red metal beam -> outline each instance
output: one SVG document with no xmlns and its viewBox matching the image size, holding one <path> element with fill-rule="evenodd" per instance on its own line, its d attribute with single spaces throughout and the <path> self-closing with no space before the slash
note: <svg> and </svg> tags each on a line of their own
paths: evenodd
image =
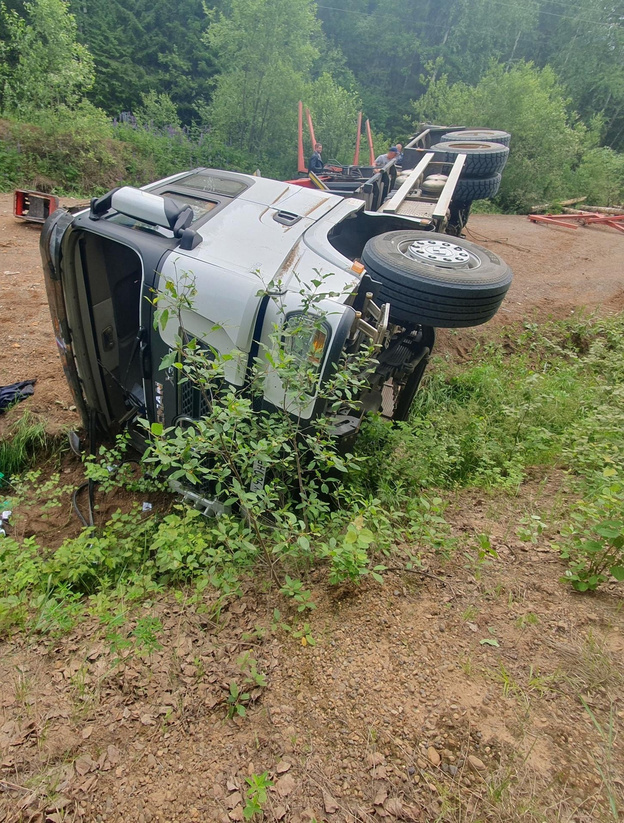
<svg viewBox="0 0 624 823">
<path fill-rule="evenodd" d="M 362 112 L 358 112 L 357 131 L 355 150 L 353 164 L 357 166 L 359 163 L 359 157 L 361 136 Z"/>
<path fill-rule="evenodd" d="M 371 134 L 370 120 L 366 119 L 366 130 L 368 142 L 370 158 L 370 165 L 374 166 L 375 161 L 375 157 L 373 145 L 372 132 Z"/>
<path fill-rule="evenodd" d="M 605 224 L 619 231 L 624 232 L 624 226 L 620 223 L 612 221 L 609 221 Z"/>
<path fill-rule="evenodd" d="M 532 222 L 541 223 L 566 227 L 574 229 L 578 229 L 578 225 L 559 219 L 556 216 L 531 214 L 527 216 Z"/>
<path fill-rule="evenodd" d="M 598 215 L 594 212 L 593 216 L 585 216 L 585 222 L 590 223 L 605 223 L 616 222 L 624 220 L 624 215 Z"/>
</svg>

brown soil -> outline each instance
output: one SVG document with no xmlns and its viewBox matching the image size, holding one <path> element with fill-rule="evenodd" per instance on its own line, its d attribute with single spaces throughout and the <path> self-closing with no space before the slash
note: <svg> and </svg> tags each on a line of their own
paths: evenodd
<svg viewBox="0 0 624 823">
<path fill-rule="evenodd" d="M 547 531 L 530 542 L 520 542 L 515 532 L 524 517 L 538 511 L 555 524 L 562 478 L 538 471 L 513 497 L 475 492 L 459 494 L 447 514 L 460 549 L 436 554 L 426 545 L 408 548 L 427 559 L 423 570 L 387 573 L 383 586 L 368 580 L 359 587 L 330 588 L 319 570 L 307 580 L 318 608 L 305 616 L 291 609 L 261 574 L 244 584 L 243 596 L 223 603 L 210 591 L 181 599 L 167 592 L 129 611 L 126 625 L 115 631 L 126 636 L 145 616 L 159 619 L 158 648 L 124 644 L 95 617 L 60 637 L 17 634 L 0 644 L 0 823 L 79 821 L 133 822 L 242 821 L 249 776 L 268 772 L 273 783 L 264 806 L 267 821 L 373 821 L 381 818 L 423 821 L 608 821 L 623 813 L 624 753 L 620 737 L 624 718 L 624 608 L 615 584 L 590 597 L 577 595 L 557 581 L 564 570 Z M 567 230 L 535 226 L 522 217 L 474 216 L 469 237 L 499 252 L 513 267 L 516 279 L 496 323 L 564 316 L 583 307 L 614 313 L 624 306 L 621 235 L 602 227 Z M 13 220 L 9 195 L 0 195 L 1 384 L 36 376 L 36 395 L 19 406 L 41 415 L 51 430 L 76 424 L 52 339 L 37 249 L 38 229 Z M 228 720 L 227 695 L 233 679 L 251 695 L 246 716 Z M 64 522 L 72 530 L 67 503 L 51 523 L 36 530 L 58 543 Z M 242 654 L 249 653 L 267 683 L 244 683 Z M 498 556 L 479 561 L 475 535 L 487 533 Z M 60 467 L 63 483 L 78 482 L 77 467 L 66 457 Z M 292 635 L 308 621 L 315 645 Z"/>
<path fill-rule="evenodd" d="M 8 423 L 21 414 L 24 408 L 44 419 L 49 432 L 54 433 L 63 428 L 72 428 L 79 424 L 78 416 L 70 409 L 73 401 L 62 371 L 53 334 L 43 278 L 39 248 L 40 225 L 19 220 L 13 217 L 13 195 L 0 193 L 0 315 L 2 319 L 0 329 L 0 386 L 28 379 L 36 379 L 35 394 L 26 404 L 15 408 L 11 414 L 0 417 L 0 436 Z M 62 205 L 73 205 L 76 201 L 66 201 Z"/>
</svg>

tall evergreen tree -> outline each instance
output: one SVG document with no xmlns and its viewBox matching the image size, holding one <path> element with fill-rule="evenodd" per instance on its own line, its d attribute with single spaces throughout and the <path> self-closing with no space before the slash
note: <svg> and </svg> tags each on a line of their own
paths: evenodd
<svg viewBox="0 0 624 823">
<path fill-rule="evenodd" d="M 180 118 L 186 123 L 199 118 L 198 103 L 209 96 L 209 83 L 216 70 L 210 51 L 202 39 L 206 18 L 202 0 L 181 0 L 176 5 L 164 0 L 105 0 L 70 0 L 78 21 L 80 35 L 93 54 L 96 68 L 96 80 L 91 96 L 94 103 L 113 115 L 125 110 L 132 110 L 141 104 L 142 96 L 150 92 L 168 94 L 177 106 Z"/>
</svg>

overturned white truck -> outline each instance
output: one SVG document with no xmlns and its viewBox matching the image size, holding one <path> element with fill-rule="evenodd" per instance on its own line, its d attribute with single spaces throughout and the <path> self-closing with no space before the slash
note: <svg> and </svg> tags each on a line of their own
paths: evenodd
<svg viewBox="0 0 624 823">
<path fill-rule="evenodd" d="M 373 211 L 364 198 L 226 171 L 203 168 L 186 171 L 139 189 L 124 186 L 92 201 L 90 208 L 72 214 L 60 208 L 46 222 L 40 240 L 51 313 L 63 366 L 85 425 L 108 435 L 142 417 L 168 425 L 202 416 L 202 392 L 179 380 L 176 369 L 160 370 L 161 361 L 173 345 L 174 323 L 162 330 L 153 326 L 153 294 L 184 271 L 193 273 L 196 291 L 193 306 L 184 311 L 184 329 L 204 345 L 221 354 L 236 352 L 225 375 L 230 383 L 245 392 L 253 365 L 270 344 L 276 326 L 302 313 L 302 294 L 322 277 L 327 295 L 315 307 L 322 315 L 322 331 L 304 332 L 296 351 L 305 359 L 313 351 L 318 377 L 302 415 L 309 420 L 322 411 L 317 388 L 340 363 L 343 353 L 373 343 L 377 350 L 366 390 L 336 420 L 337 436 L 354 434 L 365 411 L 378 411 L 395 420 L 406 418 L 434 345 L 435 327 L 462 327 L 483 324 L 495 315 L 511 283 L 512 271 L 497 255 L 461 238 L 445 234 L 453 198 L 447 180 L 455 186 L 460 177 L 454 161 L 476 153 L 469 148 L 448 157 L 426 148 L 402 188 L 404 196 L 384 198 Z M 284 407 L 284 388 L 278 379 L 266 379 L 262 408 Z M 435 171 L 450 171 L 436 193 L 427 194 L 427 171 L 432 161 L 440 164 Z M 374 188 L 390 172 L 387 168 L 367 179 Z"/>
</svg>

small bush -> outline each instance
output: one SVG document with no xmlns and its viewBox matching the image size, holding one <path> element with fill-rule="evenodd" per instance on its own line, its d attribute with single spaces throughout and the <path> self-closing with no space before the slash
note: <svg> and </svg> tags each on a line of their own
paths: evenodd
<svg viewBox="0 0 624 823">
<path fill-rule="evenodd" d="M 580 164 L 576 173 L 576 186 L 578 193 L 585 195 L 587 204 L 610 206 L 624 204 L 624 155 L 606 147 L 590 149 L 583 156 Z"/>
</svg>

